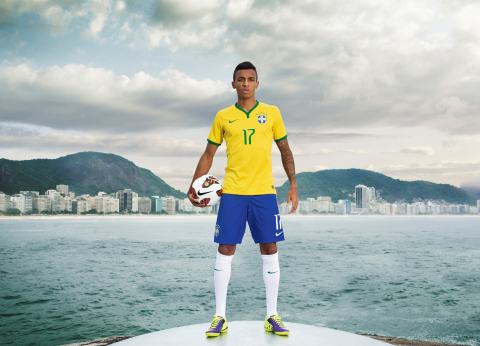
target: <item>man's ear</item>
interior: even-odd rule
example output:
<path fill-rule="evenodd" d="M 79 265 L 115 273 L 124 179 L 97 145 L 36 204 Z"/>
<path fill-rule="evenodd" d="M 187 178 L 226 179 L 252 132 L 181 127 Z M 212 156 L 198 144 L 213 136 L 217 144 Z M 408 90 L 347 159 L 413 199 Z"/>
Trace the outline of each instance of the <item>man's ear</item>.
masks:
<path fill-rule="evenodd" d="M 235 82 L 232 82 L 232 88 L 235 89 L 236 89 L 235 84 Z"/>

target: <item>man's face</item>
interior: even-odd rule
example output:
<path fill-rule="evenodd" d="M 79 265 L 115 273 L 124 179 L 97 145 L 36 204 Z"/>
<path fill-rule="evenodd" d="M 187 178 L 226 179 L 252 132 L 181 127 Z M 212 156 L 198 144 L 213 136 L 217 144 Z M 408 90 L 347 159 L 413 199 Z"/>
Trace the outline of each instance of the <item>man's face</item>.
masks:
<path fill-rule="evenodd" d="M 235 77 L 235 81 L 232 82 L 232 87 L 237 90 L 237 94 L 239 99 L 247 99 L 252 97 L 255 98 L 255 91 L 259 84 L 259 83 L 256 79 L 256 71 L 252 69 L 246 70 L 240 70 L 236 72 Z"/>

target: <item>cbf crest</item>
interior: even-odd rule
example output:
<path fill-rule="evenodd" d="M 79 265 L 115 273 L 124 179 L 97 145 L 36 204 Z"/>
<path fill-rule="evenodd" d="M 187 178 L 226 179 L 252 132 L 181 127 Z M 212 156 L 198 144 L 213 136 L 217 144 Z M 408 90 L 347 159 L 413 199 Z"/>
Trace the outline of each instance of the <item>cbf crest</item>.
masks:
<path fill-rule="evenodd" d="M 219 235 L 220 227 L 217 223 L 215 230 L 215 236 L 217 237 Z"/>
<path fill-rule="evenodd" d="M 257 119 L 260 124 L 265 124 L 267 119 L 267 118 L 265 114 L 262 114 L 258 115 Z"/>

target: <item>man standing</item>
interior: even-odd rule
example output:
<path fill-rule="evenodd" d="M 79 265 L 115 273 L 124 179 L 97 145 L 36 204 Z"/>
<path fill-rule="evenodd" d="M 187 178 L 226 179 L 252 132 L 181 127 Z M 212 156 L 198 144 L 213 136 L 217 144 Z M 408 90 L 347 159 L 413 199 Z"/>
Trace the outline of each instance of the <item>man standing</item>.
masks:
<path fill-rule="evenodd" d="M 217 113 L 210 132 L 206 149 L 199 161 L 192 182 L 201 176 L 207 174 L 211 166 L 217 149 L 225 139 L 228 158 L 221 202 L 216 223 L 214 241 L 219 244 L 214 274 L 216 305 L 216 312 L 210 328 L 206 333 L 207 336 L 217 336 L 228 329 L 225 311 L 227 291 L 231 272 L 231 264 L 237 245 L 241 243 L 245 232 L 246 222 L 248 222 L 254 241 L 260 244 L 260 250 L 263 260 L 263 276 L 266 288 L 267 315 L 264 326 L 265 330 L 274 332 L 279 335 L 287 335 L 291 332 L 286 329 L 277 313 L 277 299 L 280 276 L 280 270 L 276 243 L 285 239 L 278 209 L 272 171 L 271 154 L 272 141 L 275 141 L 281 153 L 282 162 L 290 183 L 290 189 L 287 200 L 287 205 L 292 201 L 292 207 L 290 213 L 296 210 L 298 203 L 298 197 L 293 156 L 288 144 L 286 131 L 278 108 L 256 101 L 255 92 L 259 85 L 256 67 L 251 62 L 243 62 L 235 68 L 232 85 L 237 92 L 238 100 L 236 104 Z M 188 197 L 193 205 L 203 207 L 193 198 L 190 185 Z"/>

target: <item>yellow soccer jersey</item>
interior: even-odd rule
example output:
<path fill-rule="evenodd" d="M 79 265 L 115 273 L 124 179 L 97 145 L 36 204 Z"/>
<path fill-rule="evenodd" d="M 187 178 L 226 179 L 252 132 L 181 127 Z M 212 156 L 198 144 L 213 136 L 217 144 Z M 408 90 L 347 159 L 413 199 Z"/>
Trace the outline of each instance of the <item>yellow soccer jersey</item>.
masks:
<path fill-rule="evenodd" d="M 287 135 L 280 112 L 277 107 L 258 102 L 248 113 L 236 104 L 217 113 L 207 140 L 211 143 L 220 146 L 225 138 L 227 149 L 227 165 L 225 169 L 226 175 L 224 182 L 223 193 L 246 195 L 276 194 L 272 171 L 271 155 L 272 141 L 279 141 L 287 137 Z"/>

